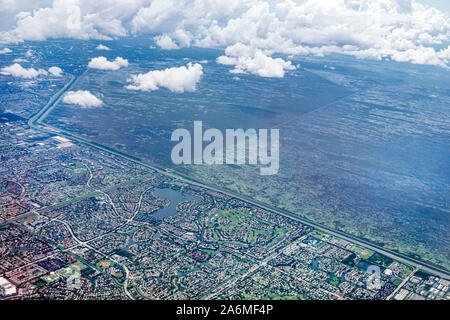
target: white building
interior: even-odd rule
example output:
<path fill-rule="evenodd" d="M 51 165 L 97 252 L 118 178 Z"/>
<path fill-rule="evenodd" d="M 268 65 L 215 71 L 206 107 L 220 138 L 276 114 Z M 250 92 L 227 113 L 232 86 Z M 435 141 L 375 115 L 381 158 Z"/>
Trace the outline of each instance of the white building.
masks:
<path fill-rule="evenodd" d="M 17 289 L 15 285 L 14 285 L 5 278 L 4 277 L 0 277 L 0 296 L 9 296 L 17 294 Z"/>

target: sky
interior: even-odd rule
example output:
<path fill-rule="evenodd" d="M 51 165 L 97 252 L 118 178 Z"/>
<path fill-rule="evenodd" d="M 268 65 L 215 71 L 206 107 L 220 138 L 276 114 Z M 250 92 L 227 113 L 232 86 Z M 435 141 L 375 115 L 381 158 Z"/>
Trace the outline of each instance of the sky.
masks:
<path fill-rule="evenodd" d="M 37 0 L 33 1 L 27 0 L 0 0 L 0 30 L 8 30 L 14 27 L 15 23 L 15 15 L 22 11 L 28 11 L 45 7 L 50 7 L 53 1 L 49 0 Z"/>
<path fill-rule="evenodd" d="M 149 35 L 149 45 L 155 44 L 164 50 L 173 50 L 193 46 L 224 49 L 224 55 L 217 59 L 219 63 L 234 66 L 233 73 L 251 73 L 264 77 L 283 77 L 286 71 L 296 69 L 289 60 L 289 56 L 300 55 L 325 55 L 337 53 L 353 56 L 360 59 L 389 60 L 439 66 L 445 68 L 450 67 L 450 22 L 449 13 L 450 1 L 426 0 L 219 0 L 104 0 L 100 1 L 84 0 L 0 0 L 0 50 L 9 44 L 28 40 L 41 41 L 58 38 L 109 40 L 131 35 Z M 282 54 L 283 58 L 273 58 Z"/>
<path fill-rule="evenodd" d="M 418 2 L 422 3 L 426 5 L 430 6 L 445 12 L 450 13 L 450 1 L 446 0 L 419 0 Z"/>
<path fill-rule="evenodd" d="M 26 11 L 40 8 L 51 7 L 52 3 L 52 0 L 0 0 L 0 30 L 7 30 L 13 27 L 15 22 L 14 14 L 15 14 L 21 11 Z M 446 0 L 417 0 L 418 2 L 445 12 L 450 13 L 450 1 Z M 272 0 L 269 2 L 273 2 Z"/>

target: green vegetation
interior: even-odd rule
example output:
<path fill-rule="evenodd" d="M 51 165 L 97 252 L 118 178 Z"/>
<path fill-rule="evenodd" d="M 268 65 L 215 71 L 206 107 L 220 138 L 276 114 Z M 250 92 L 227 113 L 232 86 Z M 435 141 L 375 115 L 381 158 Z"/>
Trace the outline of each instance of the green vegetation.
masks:
<path fill-rule="evenodd" d="M 236 210 L 233 209 L 229 210 L 220 210 L 211 220 L 211 226 L 213 229 L 213 236 L 215 240 L 221 242 L 225 241 L 230 243 L 251 245 L 258 244 L 267 247 L 272 246 L 283 238 L 286 232 L 290 231 L 292 229 L 288 227 L 281 228 L 250 215 Z M 250 225 L 249 221 L 254 221 L 258 222 Z"/>
<path fill-rule="evenodd" d="M 215 251 L 216 250 L 206 249 L 200 249 L 201 251 L 210 255 L 214 253 Z"/>
<path fill-rule="evenodd" d="M 294 295 L 281 295 L 283 296 L 278 295 L 274 295 L 274 296 L 269 297 L 269 299 L 276 300 L 298 300 L 298 298 Z"/>
<path fill-rule="evenodd" d="M 0 226 L 0 230 L 5 230 L 9 229 L 10 225 L 9 224 L 5 224 L 7 225 Z"/>
<path fill-rule="evenodd" d="M 337 286 L 340 284 L 341 280 L 339 277 L 335 276 L 331 277 L 329 280 L 328 278 L 328 282 L 332 285 Z"/>
<path fill-rule="evenodd" d="M 384 267 L 386 267 L 393 263 L 394 261 L 394 260 L 386 256 L 379 253 L 374 253 L 367 261 L 370 263 L 380 265 Z"/>
<path fill-rule="evenodd" d="M 74 267 L 79 268 L 80 271 L 82 271 L 87 268 L 88 268 L 85 264 L 80 261 L 78 261 L 71 265 L 72 266 L 76 266 Z"/>
<path fill-rule="evenodd" d="M 355 246 L 352 250 L 362 258 L 366 260 L 370 258 L 375 252 L 369 249 L 360 247 L 361 246 Z"/>
<path fill-rule="evenodd" d="M 40 278 L 42 279 L 37 279 L 34 283 L 33 281 L 33 285 L 37 286 L 38 287 L 44 287 L 47 283 L 44 279 Z"/>
<path fill-rule="evenodd" d="M 403 279 L 407 277 L 413 270 L 411 267 L 409 267 L 403 271 L 401 276 Z"/>
<path fill-rule="evenodd" d="M 78 175 L 82 175 L 88 173 L 88 170 L 86 166 L 84 165 L 78 165 L 76 166 L 75 166 L 67 168 L 67 169 L 71 174 Z"/>

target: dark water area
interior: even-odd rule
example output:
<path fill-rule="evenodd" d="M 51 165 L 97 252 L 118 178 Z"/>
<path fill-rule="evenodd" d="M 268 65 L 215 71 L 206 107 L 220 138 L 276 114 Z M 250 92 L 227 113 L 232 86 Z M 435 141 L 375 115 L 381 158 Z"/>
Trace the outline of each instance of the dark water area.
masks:
<path fill-rule="evenodd" d="M 170 205 L 159 210 L 155 212 L 152 216 L 157 219 L 161 220 L 167 217 L 177 215 L 176 207 L 179 203 L 189 201 L 193 201 L 200 202 L 202 198 L 168 188 L 155 188 L 154 193 L 157 197 L 166 199 L 170 201 Z"/>
<path fill-rule="evenodd" d="M 27 120 L 17 115 L 10 113 L 4 113 L 3 115 L 0 109 L 0 123 L 12 122 L 19 121 L 23 121 Z"/>

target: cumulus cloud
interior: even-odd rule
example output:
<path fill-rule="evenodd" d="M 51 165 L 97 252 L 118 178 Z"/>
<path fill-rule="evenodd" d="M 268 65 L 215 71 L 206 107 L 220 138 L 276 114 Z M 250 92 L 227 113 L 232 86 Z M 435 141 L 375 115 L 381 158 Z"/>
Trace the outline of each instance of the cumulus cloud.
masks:
<path fill-rule="evenodd" d="M 155 41 L 158 46 L 165 50 L 168 50 L 179 49 L 179 47 L 169 36 L 165 35 L 161 35 L 154 38 Z"/>
<path fill-rule="evenodd" d="M 234 69 L 229 72 L 234 73 L 244 73 L 248 72 L 263 77 L 276 77 L 280 78 L 284 77 L 285 70 L 292 70 L 297 69 L 291 63 L 290 61 L 286 61 L 280 58 L 272 58 L 266 55 L 261 50 L 252 51 L 252 49 L 240 43 L 229 47 L 225 50 L 226 56 L 221 56 L 217 58 L 217 62 L 226 65 L 235 65 Z"/>
<path fill-rule="evenodd" d="M 366 59 L 387 59 L 448 67 L 448 60 L 442 52 L 435 49 L 436 45 L 446 44 L 450 39 L 450 20 L 448 14 L 423 5 L 414 0 L 273 0 L 269 1 L 255 0 L 105 0 L 100 3 L 89 0 L 54 0 L 52 7 L 17 14 L 17 22 L 14 30 L 0 33 L 2 41 L 41 40 L 49 38 L 106 39 L 132 34 L 150 34 L 162 49 L 174 49 L 193 46 L 216 48 L 231 47 L 239 43 L 251 48 L 253 56 L 226 56 L 236 61 L 236 71 L 245 70 L 251 72 L 246 66 L 263 63 L 269 67 L 276 64 L 278 70 L 283 63 L 277 59 L 276 63 L 267 59 L 275 54 L 296 55 L 304 54 L 317 55 L 339 53 Z M 260 52 L 256 62 L 256 52 Z"/>
<path fill-rule="evenodd" d="M 4 75 L 10 75 L 16 77 L 22 78 L 29 79 L 35 78 L 39 76 L 45 76 L 49 74 L 56 76 L 61 76 L 62 72 L 63 72 L 61 68 L 57 67 L 50 67 L 47 71 L 43 69 L 27 68 L 22 67 L 18 62 L 14 64 L 0 69 L 0 73 Z M 23 59 L 16 59 L 13 61 L 23 61 Z"/>
<path fill-rule="evenodd" d="M 23 11 L 16 15 L 16 25 L 14 29 L 7 33 L 1 35 L 3 39 L 14 39 L 15 41 L 30 40 L 43 40 L 51 38 L 64 38 L 87 39 L 109 40 L 115 37 L 125 36 L 127 32 L 123 26 L 122 21 L 131 19 L 138 9 L 143 5 L 144 1 L 134 0 L 125 1 L 119 0 L 106 0 L 102 1 L 80 0 L 54 0 L 50 6 L 31 11 Z"/>
<path fill-rule="evenodd" d="M 112 50 L 108 47 L 102 44 L 99 44 L 96 48 L 96 50 L 102 50 L 109 51 Z"/>
<path fill-rule="evenodd" d="M 3 48 L 5 49 L 0 49 L 0 54 L 5 54 L 13 52 L 12 51 L 12 50 L 8 48 Z"/>
<path fill-rule="evenodd" d="M 60 77 L 63 72 L 64 71 L 60 68 L 55 66 L 54 67 L 50 67 L 48 70 L 49 73 L 55 76 L 56 76 Z"/>
<path fill-rule="evenodd" d="M 0 30 L 7 30 L 12 28 L 15 24 L 15 15 L 20 12 L 24 11 L 28 11 L 39 8 L 39 5 L 42 5 L 44 0 L 0 0 Z"/>
<path fill-rule="evenodd" d="M 35 78 L 41 75 L 48 75 L 47 71 L 40 69 L 37 70 L 33 68 L 23 68 L 20 64 L 16 63 L 14 64 L 0 69 L 0 73 L 4 75 L 10 75 L 14 77 L 16 77 L 28 79 Z"/>
<path fill-rule="evenodd" d="M 80 90 L 76 91 L 70 91 L 66 93 L 63 99 L 63 103 L 78 105 L 84 108 L 101 106 L 103 103 L 101 100 L 94 95 L 88 91 Z"/>
<path fill-rule="evenodd" d="M 443 49 L 438 52 L 438 57 L 446 62 L 447 66 L 450 62 L 450 46 L 449 46 L 445 49 Z"/>
<path fill-rule="evenodd" d="M 108 61 L 105 57 L 101 56 L 101 57 L 92 58 L 88 65 L 89 68 L 105 70 L 118 70 L 122 67 L 127 67 L 128 65 L 128 60 L 124 59 L 120 57 L 116 57 L 116 59 L 112 61 Z"/>
<path fill-rule="evenodd" d="M 168 68 L 163 70 L 154 70 L 144 74 L 133 75 L 128 81 L 128 82 L 132 83 L 125 88 L 132 90 L 150 91 L 157 90 L 161 87 L 164 87 L 174 92 L 181 93 L 187 91 L 191 92 L 196 90 L 196 85 L 200 80 L 203 73 L 201 64 L 195 63 L 197 64 L 188 63 L 187 67 L 183 66 L 179 67 Z"/>
<path fill-rule="evenodd" d="M 160 34 L 156 39 L 162 39 L 174 46 L 183 47 L 193 45 L 204 47 L 228 47 L 241 43 L 251 48 L 253 52 L 261 51 L 260 60 L 269 60 L 261 58 L 263 54 L 269 57 L 275 53 L 290 55 L 301 54 L 324 55 L 334 53 L 340 53 L 366 59 L 378 59 L 388 58 L 398 61 L 446 66 L 448 64 L 432 46 L 436 44 L 441 44 L 449 40 L 450 30 L 450 22 L 447 14 L 425 6 L 413 0 L 370 0 L 348 1 L 340 0 L 270 1 L 245 1 L 239 4 L 232 1 L 229 9 L 221 13 L 223 3 L 219 1 L 218 10 L 211 9 L 209 1 L 181 1 L 180 6 L 172 6 L 166 1 L 155 0 L 151 5 L 139 11 L 132 21 L 134 31 L 152 31 Z M 241 61 L 232 64 L 248 65 L 249 56 L 241 56 Z M 231 58 L 227 62 L 239 59 Z M 243 67 L 234 71 L 247 69 Z"/>

